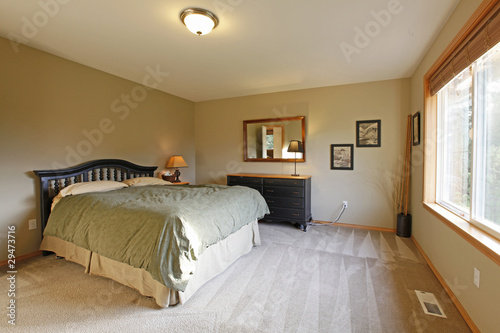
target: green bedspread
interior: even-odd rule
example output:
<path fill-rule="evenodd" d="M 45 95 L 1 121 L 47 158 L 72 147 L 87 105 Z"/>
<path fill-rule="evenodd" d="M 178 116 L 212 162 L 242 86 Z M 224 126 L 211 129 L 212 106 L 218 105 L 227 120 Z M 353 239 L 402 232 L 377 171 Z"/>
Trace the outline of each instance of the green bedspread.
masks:
<path fill-rule="evenodd" d="M 64 197 L 54 208 L 44 231 L 44 235 L 54 236 L 114 260 L 147 270 L 153 278 L 170 288 L 181 291 L 185 290 L 190 276 L 194 273 L 194 263 L 205 248 L 221 240 L 250 222 L 269 213 L 265 200 L 257 191 L 246 187 L 236 186 L 231 187 L 220 185 L 201 185 L 199 186 L 154 186 L 132 187 L 106 192 L 96 192 Z"/>

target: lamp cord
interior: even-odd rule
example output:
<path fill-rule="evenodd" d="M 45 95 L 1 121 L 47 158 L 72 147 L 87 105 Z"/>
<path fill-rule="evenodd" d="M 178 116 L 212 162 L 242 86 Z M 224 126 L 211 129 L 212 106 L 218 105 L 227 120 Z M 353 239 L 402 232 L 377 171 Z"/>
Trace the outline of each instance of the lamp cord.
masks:
<path fill-rule="evenodd" d="M 316 226 L 320 226 L 329 225 L 336 223 L 339 221 L 346 208 L 346 206 L 347 205 L 343 204 L 340 212 L 336 219 L 332 222 L 326 223 L 319 223 L 309 222 L 308 225 Z"/>

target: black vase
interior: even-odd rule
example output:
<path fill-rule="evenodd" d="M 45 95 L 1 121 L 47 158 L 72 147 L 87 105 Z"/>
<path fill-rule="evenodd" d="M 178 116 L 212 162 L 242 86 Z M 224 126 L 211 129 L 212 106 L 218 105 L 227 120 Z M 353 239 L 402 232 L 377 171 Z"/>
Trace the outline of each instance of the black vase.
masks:
<path fill-rule="evenodd" d="M 396 235 L 400 237 L 409 237 L 411 236 L 412 216 L 409 214 L 405 215 L 401 213 L 397 215 L 397 230 Z"/>

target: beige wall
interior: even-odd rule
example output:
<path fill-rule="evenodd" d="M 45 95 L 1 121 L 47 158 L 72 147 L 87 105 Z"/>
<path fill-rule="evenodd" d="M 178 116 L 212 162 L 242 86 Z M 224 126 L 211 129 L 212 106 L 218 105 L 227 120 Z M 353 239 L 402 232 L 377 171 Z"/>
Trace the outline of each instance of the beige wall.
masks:
<path fill-rule="evenodd" d="M 497 332 L 500 326 L 500 316 L 498 315 L 500 307 L 500 267 L 472 246 L 466 241 L 424 209 L 421 203 L 422 197 L 423 168 L 422 164 L 423 156 L 423 143 L 414 150 L 412 181 L 412 200 L 411 204 L 413 219 L 413 235 L 451 288 L 475 323 L 482 332 Z M 462 0 L 459 4 L 416 71 L 411 80 L 411 112 L 423 111 L 423 77 L 444 50 L 449 44 L 482 1 L 476 0 Z M 476 288 L 473 283 L 473 267 L 480 269 L 480 289 Z"/>
<path fill-rule="evenodd" d="M 194 181 L 195 152 L 194 147 L 194 103 L 156 90 L 144 90 L 137 84 L 75 63 L 28 47 L 21 47 L 19 53 L 15 53 L 6 39 L 0 38 L 0 183 L 2 187 L 0 191 L 0 261 L 7 259 L 7 226 L 16 226 L 16 256 L 37 252 L 41 237 L 40 229 L 28 230 L 28 220 L 38 218 L 38 203 L 35 196 L 37 180 L 31 171 L 38 169 L 50 169 L 54 166 L 74 165 L 80 162 L 101 158 L 118 158 L 144 165 L 155 165 L 163 168 L 168 157 L 174 154 L 182 154 L 190 167 L 182 170 L 182 179 Z M 130 95 L 129 106 L 120 100 L 123 95 Z M 85 136 L 84 131 L 93 134 L 94 143 Z M 145 77 L 150 73 L 145 69 Z M 102 139 L 97 131 L 102 131 Z M 154 84 L 150 78 L 147 83 Z M 151 64 L 151 68 L 155 68 L 156 64 Z"/>
<path fill-rule="evenodd" d="M 270 118 L 282 116 L 306 116 L 306 162 L 297 164 L 297 173 L 312 175 L 312 214 L 314 219 L 326 221 L 330 221 L 336 218 L 345 199 L 349 202 L 349 206 L 339 222 L 390 228 L 395 228 L 395 214 L 392 210 L 392 205 L 385 189 L 390 189 L 385 180 L 390 176 L 402 149 L 401 132 L 402 114 L 409 113 L 409 80 L 403 79 L 369 83 L 284 92 L 196 103 L 196 178 L 198 183 L 213 183 L 226 184 L 226 173 L 243 172 L 289 174 L 293 173 L 294 163 L 243 162 L 242 144 L 243 140 L 243 120 Z M 330 170 L 330 144 L 355 144 L 355 121 L 360 120 L 382 119 L 382 148 L 354 148 L 354 171 L 338 170 Z"/>

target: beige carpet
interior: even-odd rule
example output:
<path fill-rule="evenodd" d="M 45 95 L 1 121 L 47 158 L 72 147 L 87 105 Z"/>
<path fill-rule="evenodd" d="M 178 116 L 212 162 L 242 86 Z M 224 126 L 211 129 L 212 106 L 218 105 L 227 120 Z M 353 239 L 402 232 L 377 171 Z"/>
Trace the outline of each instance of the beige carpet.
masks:
<path fill-rule="evenodd" d="M 308 332 L 471 332 L 410 239 L 400 238 L 391 233 L 332 226 L 313 226 L 305 233 L 288 224 L 261 223 L 262 244 L 203 287 L 185 305 L 159 309 L 151 299 L 141 296 L 135 291 L 108 279 L 86 275 L 81 266 L 62 260 L 55 260 L 54 256 L 40 257 L 18 264 L 16 305 L 17 311 L 16 327 L 9 327 L 6 314 L 8 284 L 5 277 L 6 267 L 2 267 L 0 285 L 2 304 L 0 331 L 40 332 Z M 415 289 L 434 293 L 448 318 L 441 318 L 424 314 L 415 293 Z"/>

